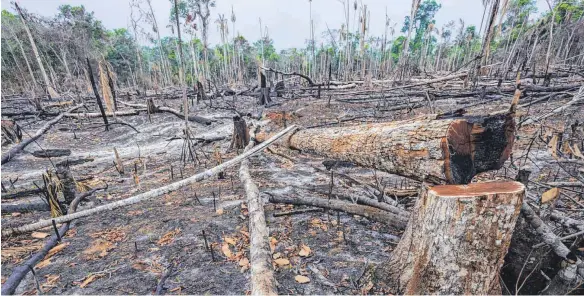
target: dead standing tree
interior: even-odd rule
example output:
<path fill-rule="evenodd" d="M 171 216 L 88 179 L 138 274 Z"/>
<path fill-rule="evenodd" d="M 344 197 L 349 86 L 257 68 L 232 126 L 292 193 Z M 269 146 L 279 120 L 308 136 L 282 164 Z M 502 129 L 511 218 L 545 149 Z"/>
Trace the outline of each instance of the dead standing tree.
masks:
<path fill-rule="evenodd" d="M 270 89 L 266 84 L 266 78 L 264 74 L 260 72 L 260 90 L 259 105 L 269 105 L 272 101 L 270 97 Z"/>

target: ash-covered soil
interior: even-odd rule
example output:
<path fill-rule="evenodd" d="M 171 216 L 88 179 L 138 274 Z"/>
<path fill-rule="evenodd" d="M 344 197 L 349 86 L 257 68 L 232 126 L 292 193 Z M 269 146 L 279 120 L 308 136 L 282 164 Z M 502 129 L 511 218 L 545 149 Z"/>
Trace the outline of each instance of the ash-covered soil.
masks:
<path fill-rule="evenodd" d="M 223 179 L 215 177 L 147 201 L 74 221 L 58 250 L 35 267 L 36 277 L 44 294 L 153 294 L 161 278 L 166 278 L 163 291 L 167 294 L 248 294 L 250 289 L 248 219 L 244 191 L 239 181 L 238 165 L 227 170 Z M 316 91 L 299 92 L 292 98 L 273 98 L 276 104 L 267 108 L 256 106 L 256 98 L 245 96 L 218 98 L 213 103 L 214 108 L 201 104 L 193 106 L 190 112 L 216 120 L 210 126 L 189 123 L 194 140 L 197 159 L 182 163 L 184 121 L 171 114 L 142 112 L 138 115 L 119 117 L 137 129 L 139 133 L 124 125 L 114 125 L 106 132 L 100 118 L 64 119 L 12 161 L 2 166 L 2 182 L 9 192 L 35 188 L 34 182 L 42 184 L 41 175 L 59 161 L 85 159 L 83 163 L 70 166 L 73 176 L 90 187 L 108 186 L 107 190 L 97 192 L 79 207 L 85 209 L 145 192 L 195 174 L 236 156 L 240 151 L 229 149 L 235 113 L 228 109 L 234 105 L 240 113 L 271 119 L 275 125 L 339 126 L 405 119 L 430 113 L 431 107 L 437 113 L 450 111 L 479 102 L 477 98 L 435 100 L 431 106 L 401 97 L 378 99 L 346 90 L 324 92 L 320 99 L 315 98 Z M 328 198 L 323 192 L 331 190 L 330 172 L 322 163 L 325 159 L 274 146 L 251 158 L 251 173 L 264 199 L 279 294 L 361 294 L 370 291 L 369 279 L 363 277 L 368 264 L 381 264 L 390 257 L 392 248 L 399 242 L 401 232 L 365 218 L 332 211 L 311 212 L 276 217 L 272 214 L 305 208 L 267 203 L 270 193 Z M 571 123 L 584 121 L 582 106 L 567 109 L 563 116 L 552 116 L 542 123 L 519 128 L 512 157 L 501 170 L 476 176 L 475 180 L 513 179 L 521 166 L 530 165 L 534 182 L 569 181 L 581 172 L 582 166 L 576 163 L 564 163 L 560 169 L 546 143 L 559 128 L 569 130 Z M 420 184 L 397 176 L 353 166 L 334 167 L 332 193 L 372 197 L 368 189 L 382 187 L 388 192 L 415 190 Z M 42 247 L 44 236 L 53 234 L 52 227 L 2 240 L 2 283 L 8 277 L 12 269 Z M 4 214 L 1 227 L 18 226 L 49 218 L 50 212 Z M 512 95 L 501 95 L 499 99 L 490 98 L 488 102 L 468 108 L 469 114 L 484 114 L 507 109 Z M 519 110 L 519 119 L 548 112 L 570 100 L 566 98 L 544 102 Z M 51 118 L 28 116 L 17 121 L 28 134 L 32 134 Z M 70 149 L 72 155 L 48 159 L 35 157 L 29 153 L 40 149 Z M 573 217 L 581 214 L 577 203 L 567 198 L 562 198 L 553 206 Z M 23 294 L 36 294 L 35 278 L 30 272 L 16 292 Z M 13 200 L 2 199 L 2 205 L 40 201 L 39 194 Z M 156 105 L 165 105 L 179 110 L 181 103 L 178 98 L 155 99 Z M 400 206 L 407 210 L 416 200 L 415 196 L 396 197 Z M 124 173 L 120 174 L 115 167 L 114 146 L 124 164 Z M 529 195 L 537 198 L 548 188 L 534 184 Z M 22 99 L 13 98 L 3 102 L 2 108 L 23 105 Z M 294 280 L 297 275 L 307 276 L 311 282 L 302 284 Z M 89 110 L 98 112 L 90 98 L 85 100 Z M 581 202 L 582 194 L 567 192 L 570 197 Z M 209 142 L 200 139 L 224 136 L 222 140 Z M 145 98 L 134 98 L 128 102 L 145 104 Z M 119 109 L 128 110 L 132 108 L 120 105 Z M 409 105 L 401 109 L 391 107 Z"/>

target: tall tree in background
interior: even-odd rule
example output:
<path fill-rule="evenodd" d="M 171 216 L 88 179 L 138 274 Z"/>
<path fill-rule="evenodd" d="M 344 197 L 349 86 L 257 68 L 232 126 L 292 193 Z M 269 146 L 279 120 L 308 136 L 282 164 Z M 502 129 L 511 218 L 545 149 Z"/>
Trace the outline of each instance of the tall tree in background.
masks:
<path fill-rule="evenodd" d="M 205 79 L 209 79 L 210 77 L 209 63 L 208 54 L 208 29 L 210 13 L 210 8 L 215 7 L 215 0 L 192 0 L 189 6 L 190 6 L 194 13 L 199 16 L 199 18 L 201 25 L 203 44 L 203 52 L 205 63 L 205 69 L 204 73 Z"/>
<path fill-rule="evenodd" d="M 159 27 L 151 3 L 152 0 L 146 0 L 149 7 L 150 12 L 149 16 L 153 26 L 153 29 L 156 33 L 160 56 L 161 68 L 166 85 L 171 83 L 170 70 L 165 58 L 165 52 L 161 40 Z"/>
<path fill-rule="evenodd" d="M 407 36 L 404 42 L 403 49 L 400 55 L 398 66 L 400 70 L 400 79 L 405 73 L 405 68 L 407 64 L 407 61 L 409 57 L 409 46 L 411 35 L 413 29 L 414 21 L 410 21 L 407 32 Z M 414 20 L 415 16 L 420 5 L 421 0 L 412 0 L 411 11 L 410 16 L 410 20 Z"/>
<path fill-rule="evenodd" d="M 500 0 L 484 0 L 482 5 L 491 5 L 491 10 L 487 27 L 486 26 L 486 31 L 482 46 L 481 53 L 482 58 L 481 61 L 481 66 L 485 66 L 487 63 L 490 51 L 490 45 L 493 38 L 495 23 L 499 7 Z"/>
<path fill-rule="evenodd" d="M 59 95 L 51 84 L 43 64 L 42 60 L 31 32 L 28 26 L 22 11 L 16 2 L 14 4 L 18 12 L 24 28 L 26 32 L 34 54 L 35 58 L 37 62 L 43 78 L 47 92 L 51 98 L 55 98 L 59 97 Z"/>

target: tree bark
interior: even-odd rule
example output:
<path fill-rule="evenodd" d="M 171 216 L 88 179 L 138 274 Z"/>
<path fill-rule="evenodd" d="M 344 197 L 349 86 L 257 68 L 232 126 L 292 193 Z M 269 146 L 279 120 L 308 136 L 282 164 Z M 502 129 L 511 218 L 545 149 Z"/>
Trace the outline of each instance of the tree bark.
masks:
<path fill-rule="evenodd" d="M 269 243 L 269 232 L 266 224 L 263 204 L 258 187 L 253 181 L 249 169 L 249 159 L 244 159 L 241 163 L 239 173 L 240 179 L 245 189 L 249 215 L 250 249 L 251 291 L 251 295 L 277 295 L 277 291 L 271 259 L 271 253 Z M 250 141 L 244 151 L 248 151 L 254 147 L 254 142 Z"/>
<path fill-rule="evenodd" d="M 496 183 L 475 183 L 468 185 L 442 185 L 424 188 L 417 202 L 406 230 L 389 261 L 376 271 L 376 278 L 381 282 L 380 287 L 393 293 L 409 294 L 500 294 L 499 273 L 513 233 L 515 223 L 519 214 L 525 191 L 524 185 L 518 182 L 498 182 Z"/>
<path fill-rule="evenodd" d="M 270 88 L 266 86 L 266 78 L 264 74 L 260 72 L 260 93 L 259 104 L 262 105 L 266 105 L 271 103 L 272 101 L 270 97 Z"/>
<path fill-rule="evenodd" d="M 411 178 L 420 181 L 428 181 L 434 183 L 467 184 L 476 174 L 490 170 L 499 169 L 510 155 L 514 139 L 515 124 L 512 115 L 497 115 L 482 117 L 463 117 L 443 119 L 426 118 L 402 121 L 369 124 L 364 126 L 317 128 L 300 130 L 289 137 L 287 143 L 290 148 L 322 155 L 328 158 L 341 160 Z M 259 140 L 266 137 L 261 134 L 257 136 Z"/>
<path fill-rule="evenodd" d="M 241 149 L 245 148 L 248 144 L 250 140 L 248 129 L 245 120 L 239 116 L 235 116 L 233 119 L 234 128 L 232 136 L 231 144 L 230 145 L 230 149 Z"/>

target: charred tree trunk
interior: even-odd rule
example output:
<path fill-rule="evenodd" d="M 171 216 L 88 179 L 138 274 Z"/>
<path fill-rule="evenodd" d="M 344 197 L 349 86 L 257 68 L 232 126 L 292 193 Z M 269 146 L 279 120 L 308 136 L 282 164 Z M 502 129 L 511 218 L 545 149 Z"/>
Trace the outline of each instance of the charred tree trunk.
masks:
<path fill-rule="evenodd" d="M 236 115 L 233 119 L 234 127 L 234 131 L 233 131 L 231 143 L 229 149 L 242 149 L 246 147 L 249 142 L 249 135 L 246 123 L 244 119 Z"/>
<path fill-rule="evenodd" d="M 93 73 L 89 59 L 90 58 L 86 58 L 88 69 L 88 74 L 90 78 L 93 91 L 96 97 L 97 103 L 104 122 L 106 131 L 110 130 L 109 129 L 109 125 L 101 99 L 93 75 Z"/>
<path fill-rule="evenodd" d="M 442 185 L 424 188 L 417 202 L 406 230 L 389 261 L 376 271 L 376 278 L 380 283 L 381 288 L 392 293 L 407 294 L 500 294 L 499 273 L 513 233 L 515 223 L 520 212 L 525 190 L 524 185 L 518 182 L 501 182 L 497 183 L 475 183 L 468 185 Z"/>
<path fill-rule="evenodd" d="M 510 155 L 514 139 L 515 123 L 511 115 L 497 115 L 484 117 L 463 117 L 443 119 L 425 118 L 421 119 L 370 124 L 362 126 L 319 128 L 301 130 L 290 136 L 287 143 L 290 148 L 313 153 L 334 159 L 353 162 L 358 165 L 377 169 L 421 181 L 428 181 L 434 183 L 467 184 L 476 174 L 490 170 L 499 169 Z M 258 135 L 259 140 L 266 137 Z"/>
<path fill-rule="evenodd" d="M 197 81 L 197 104 L 202 100 L 206 100 L 206 96 L 202 83 L 199 81 Z"/>
<path fill-rule="evenodd" d="M 260 72 L 261 77 L 260 86 L 261 87 L 260 92 L 259 105 L 266 105 L 271 103 L 272 101 L 270 97 L 270 88 L 266 86 L 266 78 L 264 74 Z"/>

